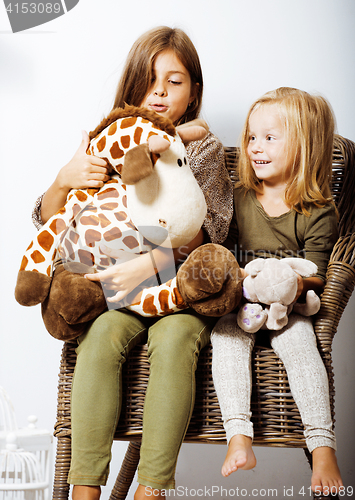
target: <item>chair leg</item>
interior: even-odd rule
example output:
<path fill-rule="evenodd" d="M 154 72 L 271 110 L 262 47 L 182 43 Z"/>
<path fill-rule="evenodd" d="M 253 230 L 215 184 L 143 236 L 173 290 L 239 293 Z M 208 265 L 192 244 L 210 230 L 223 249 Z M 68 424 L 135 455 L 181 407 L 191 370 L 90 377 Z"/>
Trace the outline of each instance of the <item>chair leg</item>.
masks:
<path fill-rule="evenodd" d="M 316 499 L 322 500 L 331 499 L 329 498 L 339 500 L 339 496 L 337 495 L 321 495 L 314 493 L 313 494 L 313 498 Z M 312 470 L 313 463 L 312 456 L 310 452 L 309 452 L 307 448 L 305 448 L 304 451 L 308 461 L 311 468 Z"/>
<path fill-rule="evenodd" d="M 140 450 L 141 442 L 130 442 L 123 461 L 120 471 L 118 475 L 110 496 L 110 500 L 125 500 L 133 480 L 138 465 L 140 454 Z"/>
<path fill-rule="evenodd" d="M 55 468 L 53 487 L 53 500 L 68 500 L 70 486 L 67 481 L 69 472 L 71 457 L 71 439 L 67 437 L 58 437 L 57 440 L 57 448 Z"/>

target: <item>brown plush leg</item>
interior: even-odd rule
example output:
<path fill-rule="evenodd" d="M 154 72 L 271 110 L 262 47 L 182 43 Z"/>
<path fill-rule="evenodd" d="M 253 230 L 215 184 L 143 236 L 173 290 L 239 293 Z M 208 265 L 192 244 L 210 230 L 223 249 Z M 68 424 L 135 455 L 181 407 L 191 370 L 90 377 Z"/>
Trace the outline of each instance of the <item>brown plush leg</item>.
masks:
<path fill-rule="evenodd" d="M 240 301 L 242 296 L 242 290 L 241 279 L 239 273 L 239 265 L 231 252 L 220 245 L 214 244 L 207 244 L 199 247 L 192 252 L 187 259 L 179 269 L 177 275 L 177 281 L 178 289 L 185 303 L 202 315 L 219 317 L 226 314 L 236 308 Z"/>
<path fill-rule="evenodd" d="M 24 306 L 32 306 L 43 302 L 48 295 L 52 279 L 52 278 L 44 274 L 34 271 L 29 271 L 23 270 L 18 272 L 17 283 L 15 289 L 15 298 L 18 303 Z"/>
<path fill-rule="evenodd" d="M 80 323 L 73 325 L 68 324 L 52 307 L 49 298 L 47 298 L 42 305 L 42 315 L 43 321 L 48 332 L 55 338 L 59 340 L 66 341 L 71 340 L 76 338 L 82 334 L 86 331 L 88 326 L 88 322 Z"/>
<path fill-rule="evenodd" d="M 67 265 L 60 265 L 55 271 L 48 299 L 51 308 L 67 323 L 71 325 L 90 321 L 98 316 L 107 308 L 106 300 L 100 283 L 91 281 L 85 278 L 84 275 L 89 270 L 78 266 L 77 270 L 82 272 L 71 272 L 77 268 L 71 266 L 67 270 Z"/>

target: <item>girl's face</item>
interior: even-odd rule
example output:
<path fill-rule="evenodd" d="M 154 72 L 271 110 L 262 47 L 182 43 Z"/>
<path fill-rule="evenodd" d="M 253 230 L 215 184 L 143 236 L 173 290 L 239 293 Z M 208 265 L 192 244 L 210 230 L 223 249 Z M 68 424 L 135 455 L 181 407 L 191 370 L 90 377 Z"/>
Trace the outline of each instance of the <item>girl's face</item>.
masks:
<path fill-rule="evenodd" d="M 173 51 L 167 50 L 157 55 L 153 65 L 153 71 L 151 87 L 144 98 L 141 106 L 152 110 L 165 117 L 169 118 L 175 125 L 184 114 L 188 106 L 195 99 L 195 92 L 192 87 L 190 75 Z"/>
<path fill-rule="evenodd" d="M 285 126 L 284 122 L 281 117 L 277 106 L 272 104 L 262 105 L 254 111 L 252 113 L 249 118 L 249 141 L 247 151 L 252 166 L 258 179 L 266 183 L 274 185 L 285 184 L 289 178 L 290 168 L 287 167 L 287 153 L 286 144 L 287 140 Z"/>

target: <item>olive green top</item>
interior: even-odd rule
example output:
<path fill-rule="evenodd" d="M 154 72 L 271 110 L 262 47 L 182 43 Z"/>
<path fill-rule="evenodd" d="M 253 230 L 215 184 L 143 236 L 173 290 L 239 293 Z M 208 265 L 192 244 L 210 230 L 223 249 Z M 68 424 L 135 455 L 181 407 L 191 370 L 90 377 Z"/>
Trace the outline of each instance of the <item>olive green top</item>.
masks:
<path fill-rule="evenodd" d="M 253 190 L 246 191 L 242 188 L 235 188 L 234 193 L 234 211 L 233 220 L 230 230 L 228 247 L 232 249 L 232 242 L 235 255 L 241 267 L 245 267 L 246 263 L 258 257 L 266 258 L 271 257 L 281 258 L 286 257 L 301 257 L 306 258 L 315 263 L 318 267 L 317 277 L 325 281 L 327 266 L 332 249 L 338 237 L 336 208 L 331 204 L 321 208 L 313 206 L 309 208 L 310 217 L 292 210 L 277 217 L 271 217 L 266 213 Z"/>

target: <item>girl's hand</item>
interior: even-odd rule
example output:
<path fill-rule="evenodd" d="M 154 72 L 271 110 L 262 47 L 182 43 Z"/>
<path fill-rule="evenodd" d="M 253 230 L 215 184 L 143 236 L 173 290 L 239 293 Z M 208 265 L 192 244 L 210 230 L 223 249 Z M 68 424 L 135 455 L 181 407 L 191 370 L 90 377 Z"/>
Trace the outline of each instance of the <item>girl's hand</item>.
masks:
<path fill-rule="evenodd" d="M 248 274 L 245 270 L 244 268 L 239 268 L 239 277 L 242 282 L 244 281 L 244 280 L 248 275 Z"/>
<path fill-rule="evenodd" d="M 101 188 L 105 182 L 109 180 L 107 165 L 107 161 L 92 155 L 88 155 L 86 152 L 90 141 L 88 134 L 84 131 L 82 131 L 82 141 L 78 149 L 71 160 L 58 173 L 56 181 L 58 188 L 69 192 L 69 190 L 73 188 L 77 189 L 84 188 Z"/>
<path fill-rule="evenodd" d="M 109 178 L 106 161 L 97 157 L 91 155 L 87 155 L 86 151 L 89 144 L 89 135 L 84 131 L 82 131 L 82 141 L 78 149 L 69 163 L 60 170 L 54 182 L 45 193 L 42 201 L 41 212 L 41 217 L 44 224 L 48 219 L 64 206 L 68 194 L 71 189 L 90 188 L 100 188 Z"/>
<path fill-rule="evenodd" d="M 158 247 L 149 252 L 139 255 L 133 254 L 120 250 L 114 250 L 101 244 L 100 247 L 101 251 L 108 256 L 116 259 L 116 264 L 103 271 L 92 274 L 86 274 L 85 277 L 93 281 L 100 281 L 104 289 L 116 292 L 114 296 L 106 299 L 109 302 L 116 303 L 121 301 L 132 291 L 145 280 L 155 275 L 158 270 L 159 274 L 162 270 L 173 267 L 175 262 L 182 257 L 188 255 L 194 248 L 203 243 L 203 233 L 201 229 L 197 236 L 188 244 L 177 249 Z"/>
<path fill-rule="evenodd" d="M 319 278 L 315 276 L 306 278 L 302 278 L 299 274 L 295 273 L 297 274 L 297 281 L 298 287 L 296 296 L 295 301 L 300 298 L 304 299 L 308 290 L 313 290 L 320 296 L 323 290 L 324 286 L 323 281 Z"/>
<path fill-rule="evenodd" d="M 84 275 L 86 278 L 92 281 L 99 281 L 105 290 L 110 290 L 116 292 L 115 295 L 106 299 L 108 302 L 115 303 L 119 302 L 123 299 L 143 281 L 152 274 L 153 266 L 151 265 L 151 269 L 148 273 L 147 261 L 145 256 L 134 256 L 134 257 L 122 263 L 113 265 L 105 270 L 97 273 Z"/>
<path fill-rule="evenodd" d="M 295 301 L 299 299 L 302 294 L 304 290 L 304 281 L 302 277 L 297 273 L 296 272 L 297 278 L 297 291 L 295 299 Z"/>

